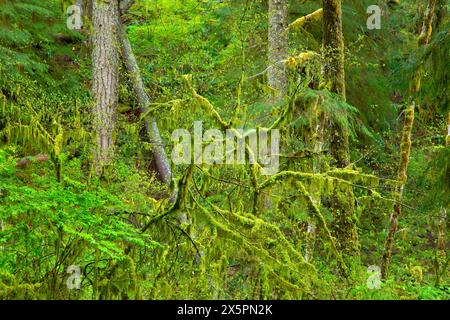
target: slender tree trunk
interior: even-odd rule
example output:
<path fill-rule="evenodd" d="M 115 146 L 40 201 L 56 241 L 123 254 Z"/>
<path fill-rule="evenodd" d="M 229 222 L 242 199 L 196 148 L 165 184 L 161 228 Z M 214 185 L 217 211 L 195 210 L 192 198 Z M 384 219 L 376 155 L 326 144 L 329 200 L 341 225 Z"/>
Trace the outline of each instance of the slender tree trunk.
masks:
<path fill-rule="evenodd" d="M 423 46 L 429 43 L 429 42 L 432 32 L 433 17 L 437 0 L 429 0 L 428 3 L 425 14 L 422 27 L 420 36 L 419 37 L 419 46 Z"/>
<path fill-rule="evenodd" d="M 386 240 L 382 261 L 381 271 L 383 280 L 387 280 L 388 272 L 392 256 L 393 241 L 398 228 L 398 220 L 403 208 L 401 204 L 403 197 L 404 186 L 407 180 L 407 174 L 411 144 L 411 134 L 414 121 L 415 106 L 417 102 L 415 102 L 405 110 L 405 117 L 402 134 L 400 149 L 401 150 L 399 167 L 398 170 L 398 179 L 401 184 L 397 190 L 396 199 L 397 200 L 390 218 L 389 231 Z M 422 28 L 419 34 L 418 43 L 418 47 L 420 47 L 428 44 L 431 36 L 434 11 L 435 10 L 436 0 L 428 0 L 427 8 L 423 19 Z M 418 95 L 421 88 L 421 79 L 423 70 L 422 66 L 419 66 L 413 78 L 413 82 L 410 88 L 410 95 L 412 99 L 418 100 Z"/>
<path fill-rule="evenodd" d="M 124 26 L 121 24 L 119 31 L 119 37 L 122 51 L 122 55 L 124 63 L 132 83 L 136 97 L 142 113 L 146 113 L 150 102 L 149 97 L 145 91 L 144 85 L 141 76 L 140 71 Z M 145 120 L 145 124 L 146 130 L 153 148 L 153 152 L 158 172 L 163 182 L 169 185 L 171 181 L 171 169 L 158 128 L 156 121 L 154 117 L 147 117 Z"/>
<path fill-rule="evenodd" d="M 382 278 L 385 280 L 387 276 L 387 271 L 391 260 L 393 243 L 395 234 L 398 228 L 398 219 L 402 211 L 402 200 L 404 188 L 407 178 L 407 171 L 411 146 L 411 135 L 414 122 L 414 106 L 409 106 L 404 112 L 404 122 L 401 140 L 400 160 L 398 170 L 397 179 L 402 182 L 396 191 L 395 201 L 396 200 L 393 211 L 390 217 L 390 226 L 386 241 L 381 268 Z"/>
<path fill-rule="evenodd" d="M 97 136 L 97 143 L 94 158 L 94 166 L 98 172 L 102 166 L 111 162 L 113 155 L 115 123 L 116 121 L 116 112 L 118 101 L 118 84 L 119 80 L 118 67 L 119 60 L 117 30 L 119 23 L 119 13 L 118 0 L 95 0 L 93 4 L 93 35 L 92 40 L 93 48 L 92 52 L 93 72 L 93 80 L 92 87 L 94 103 L 93 113 L 94 115 L 94 124 Z"/>
<path fill-rule="evenodd" d="M 274 90 L 267 101 L 271 104 L 282 103 L 287 94 L 288 86 L 287 71 L 285 61 L 288 56 L 288 0 L 269 0 L 268 19 L 268 65 L 267 71 L 268 79 L 268 86 Z M 254 210 L 265 211 L 272 210 L 273 204 L 271 200 L 269 191 L 265 191 L 254 198 Z"/>
<path fill-rule="evenodd" d="M 287 30 L 288 24 L 288 0 L 269 0 L 269 7 L 268 50 L 268 61 L 269 65 L 268 72 L 268 85 L 272 88 L 276 90 L 276 92 L 271 98 L 271 103 L 278 103 L 287 95 L 288 85 L 287 72 L 284 61 L 288 55 L 288 34 Z"/>
<path fill-rule="evenodd" d="M 345 77 L 344 40 L 342 26 L 342 11 L 341 0 L 323 0 L 323 53 L 324 63 L 323 68 L 324 82 L 324 86 L 331 91 L 341 96 L 342 100 L 346 100 Z M 359 249 L 357 227 L 357 219 L 355 215 L 354 199 L 354 195 L 352 186 L 346 185 L 340 185 L 336 187 L 335 193 L 330 200 L 330 207 L 333 213 L 334 220 L 333 225 L 333 232 L 337 240 L 338 247 L 345 255 L 352 256 L 359 255 Z M 346 167 L 350 164 L 349 147 L 349 138 L 348 129 L 340 126 L 335 122 L 331 122 L 327 133 L 330 145 L 330 152 L 335 160 L 338 168 L 342 168 Z"/>
<path fill-rule="evenodd" d="M 421 27 L 417 44 L 417 48 L 424 46 L 428 44 L 432 33 L 433 19 L 434 14 L 436 5 L 436 0 L 428 0 L 428 2 L 424 15 Z M 419 114 L 423 114 L 425 117 L 425 112 L 422 108 L 418 95 L 420 91 L 423 72 L 423 67 L 421 64 L 416 71 L 412 81 L 412 85 L 410 89 L 412 97 L 412 99 L 415 99 Z"/>
<path fill-rule="evenodd" d="M 342 29 L 342 13 L 341 0 L 323 0 L 323 51 L 324 63 L 323 70 L 325 86 L 332 92 L 339 94 L 345 102 L 346 100 L 345 69 L 344 44 L 344 39 Z M 337 167 L 345 167 L 350 164 L 349 149 L 349 136 L 347 128 L 342 128 L 335 122 L 331 124 L 329 136 L 330 140 L 330 152 L 337 163 Z"/>

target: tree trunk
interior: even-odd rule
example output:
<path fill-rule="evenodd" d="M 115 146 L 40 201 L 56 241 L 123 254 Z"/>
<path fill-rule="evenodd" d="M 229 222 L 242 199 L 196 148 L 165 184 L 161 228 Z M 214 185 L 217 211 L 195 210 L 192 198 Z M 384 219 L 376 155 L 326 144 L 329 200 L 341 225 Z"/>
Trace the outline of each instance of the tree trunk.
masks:
<path fill-rule="evenodd" d="M 95 0 L 93 4 L 93 35 L 92 40 L 93 48 L 92 52 L 93 72 L 93 80 L 92 87 L 94 103 L 94 125 L 97 136 L 97 143 L 94 158 L 94 167 L 98 173 L 102 166 L 111 162 L 113 154 L 115 124 L 116 120 L 116 112 L 118 101 L 118 84 L 119 80 L 118 67 L 119 58 L 118 47 L 117 29 L 119 25 L 119 13 L 118 0 Z"/>
<path fill-rule="evenodd" d="M 146 113 L 150 102 L 150 100 L 145 90 L 136 59 L 132 50 L 131 45 L 124 26 L 121 24 L 119 31 L 119 38 L 121 45 L 123 60 L 132 83 L 137 100 L 141 110 L 142 114 Z M 170 184 L 172 175 L 169 161 L 167 157 L 161 137 L 154 117 L 147 117 L 145 120 L 145 124 L 146 130 L 153 148 L 152 152 L 154 156 L 157 169 L 162 181 L 168 185 Z"/>
<path fill-rule="evenodd" d="M 324 65 L 324 74 L 327 87 L 332 91 L 342 96 L 343 100 L 346 100 L 345 85 L 344 52 L 344 41 L 342 29 L 342 13 L 341 0 L 323 0 L 323 46 L 325 62 Z"/>
<path fill-rule="evenodd" d="M 323 53 L 324 63 L 323 67 L 324 83 L 325 87 L 331 91 L 341 96 L 342 100 L 346 100 L 345 78 L 344 41 L 342 27 L 342 13 L 341 0 L 323 0 Z M 333 225 L 333 232 L 337 240 L 338 249 L 349 256 L 359 255 L 358 235 L 356 226 L 358 221 L 355 216 L 354 195 L 352 186 L 342 184 L 336 187 L 335 195 L 330 198 L 330 207 L 333 213 L 334 220 Z M 346 167 L 350 164 L 349 147 L 349 138 L 348 129 L 340 126 L 334 120 L 330 125 L 327 134 L 329 138 L 330 148 L 330 153 L 335 160 L 337 168 L 342 168 Z"/>
<path fill-rule="evenodd" d="M 390 228 L 386 240 L 385 249 L 383 254 L 381 270 L 383 280 L 385 280 L 387 276 L 387 272 L 391 259 L 394 236 L 398 228 L 398 219 L 402 211 L 402 205 L 401 203 L 405 184 L 407 180 L 407 171 L 411 146 L 411 135 L 414 122 L 414 106 L 409 106 L 404 112 L 404 123 L 402 133 L 400 152 L 400 159 L 397 177 L 401 184 L 396 191 L 395 203 L 393 211 L 390 218 Z"/>
<path fill-rule="evenodd" d="M 402 132 L 400 161 L 398 171 L 398 179 L 401 183 L 397 191 L 396 202 L 392 213 L 390 219 L 389 231 L 386 240 L 382 261 L 381 271 L 383 280 L 387 280 L 388 271 L 391 260 L 393 244 L 394 238 L 398 228 L 398 220 L 401 213 L 404 186 L 407 180 L 407 173 L 411 144 L 411 134 L 414 121 L 415 106 L 417 102 L 415 102 L 405 110 L 405 119 Z M 419 34 L 418 47 L 420 47 L 428 44 L 431 36 L 434 11 L 435 10 L 436 0 L 428 0 L 427 8 L 424 17 L 421 30 Z M 423 71 L 422 66 L 419 66 L 413 78 L 413 82 L 410 88 L 410 95 L 412 100 L 417 99 L 421 86 L 421 79 Z"/>
<path fill-rule="evenodd" d="M 433 16 L 434 14 L 436 4 L 436 0 L 429 0 L 428 3 L 423 22 L 421 33 L 419 37 L 419 46 L 423 46 L 429 43 L 432 31 Z"/>
<path fill-rule="evenodd" d="M 269 18 L 268 39 L 268 61 L 269 65 L 268 72 L 268 85 L 277 92 L 271 96 L 271 103 L 278 103 L 287 95 L 288 85 L 287 72 L 284 61 L 288 55 L 288 34 L 287 30 L 288 24 L 288 0 L 269 0 L 269 10 L 268 14 Z"/>
<path fill-rule="evenodd" d="M 325 87 L 331 91 L 341 96 L 344 101 L 346 101 L 345 70 L 344 43 L 342 28 L 342 13 L 341 0 L 323 0 L 323 50 L 324 64 L 323 68 L 324 82 Z M 337 163 L 337 167 L 345 167 L 350 164 L 349 149 L 349 136 L 347 128 L 342 128 L 336 123 L 332 123 L 329 134 L 330 140 L 330 152 Z"/>

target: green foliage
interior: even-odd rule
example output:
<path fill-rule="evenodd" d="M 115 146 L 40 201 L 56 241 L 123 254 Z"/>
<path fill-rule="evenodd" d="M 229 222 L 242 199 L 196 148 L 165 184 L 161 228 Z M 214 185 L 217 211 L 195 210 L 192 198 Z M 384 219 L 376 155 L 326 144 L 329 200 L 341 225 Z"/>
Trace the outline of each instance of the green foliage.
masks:
<path fill-rule="evenodd" d="M 12 0 L 1 0 L 0 5 L 0 76 L 2 88 L 18 76 L 25 74 L 33 79 L 46 83 L 51 82 L 55 75 L 66 83 L 72 79 L 65 79 L 58 62 L 61 56 L 74 57 L 71 47 L 56 40 L 57 36 L 67 32 L 64 23 L 64 16 L 61 12 L 56 0 L 49 1 L 29 0 L 18 1 Z M 69 32 L 68 38 L 72 37 L 73 41 L 80 38 L 78 34 Z M 74 85 L 73 79 L 69 85 Z"/>
<path fill-rule="evenodd" d="M 344 0 L 343 16 L 346 47 L 347 103 L 321 86 L 321 22 L 310 23 L 290 34 L 289 54 L 292 58 L 308 52 L 308 57 L 289 69 L 290 91 L 285 103 L 269 103 L 270 88 L 266 85 L 267 1 L 138 0 L 124 18 L 147 92 L 152 99 L 148 113 L 155 115 L 169 156 L 172 149 L 170 133 L 177 128 L 192 130 L 192 121 L 203 121 L 204 128 L 280 128 L 282 135 L 279 173 L 268 178 L 259 174 L 259 165 L 189 165 L 172 167 L 174 181 L 169 188 L 158 181 L 151 159 L 152 146 L 144 134 L 144 115 L 139 115 L 129 82 L 121 85 L 115 144 L 115 160 L 97 176 L 92 169 L 93 140 L 90 93 L 90 58 L 84 54 L 88 41 L 79 33 L 66 29 L 63 9 L 68 1 L 0 0 L 0 299 L 449 299 L 448 275 L 444 273 L 437 287 L 435 262 L 439 211 L 449 207 L 449 150 L 443 146 L 444 115 L 448 110 L 448 21 L 444 20 L 436 29 L 429 46 L 416 51 L 417 1 L 404 1 L 392 8 L 383 3 L 383 30 L 366 31 L 366 8 L 373 3 L 369 0 Z M 401 113 L 408 96 L 409 81 L 419 66 L 425 66 L 421 96 L 423 110 L 414 129 L 410 164 L 390 276 L 377 290 L 367 286 L 368 266 L 379 266 L 398 184 L 396 180 Z M 350 134 L 352 164 L 344 169 L 333 168 L 328 139 L 325 135 L 321 151 L 315 150 L 321 126 L 326 131 L 332 122 Z M 347 256 L 335 238 L 338 229 L 334 200 L 356 207 L 350 223 L 358 233 L 359 255 Z M 290 1 L 290 22 L 319 8 L 322 1 Z M 81 266 L 81 290 L 68 290 L 66 267 Z M 52 161 L 38 161 L 36 155 L 46 153 Z M 121 68 L 121 78 L 127 78 Z"/>
<path fill-rule="evenodd" d="M 149 235 L 141 233 L 123 216 L 123 212 L 134 210 L 134 206 L 127 204 L 119 197 L 112 194 L 100 187 L 90 187 L 84 182 L 66 177 L 62 183 L 50 179 L 35 172 L 28 176 L 16 171 L 12 149 L 0 149 L 1 181 L 0 218 L 2 225 L 0 236 L 3 253 L 0 260 L 0 269 L 13 274 L 20 272 L 21 278 L 33 283 L 42 281 L 42 277 L 50 277 L 48 285 L 55 281 L 53 288 L 46 288 L 42 282 L 34 288 L 36 297 L 44 297 L 52 291 L 65 286 L 61 276 L 69 265 L 87 266 L 93 260 L 97 259 L 120 262 L 129 259 L 124 252 L 124 246 L 133 246 L 148 250 L 154 250 L 159 244 L 151 239 Z M 17 298 L 15 290 L 3 289 L 0 282 L 0 297 Z M 67 165 L 70 169 L 75 169 L 81 163 L 75 160 Z M 13 242 L 15 250 L 7 250 Z M 12 282 L 17 286 L 23 283 Z"/>

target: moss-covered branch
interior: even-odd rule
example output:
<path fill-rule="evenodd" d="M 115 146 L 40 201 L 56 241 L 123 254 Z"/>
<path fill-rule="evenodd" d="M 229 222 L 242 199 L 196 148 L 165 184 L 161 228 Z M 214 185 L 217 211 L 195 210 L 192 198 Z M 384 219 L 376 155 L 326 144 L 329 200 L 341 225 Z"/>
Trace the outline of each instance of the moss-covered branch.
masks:
<path fill-rule="evenodd" d="M 319 21 L 323 16 L 323 9 L 321 8 L 305 16 L 299 18 L 290 24 L 288 28 L 291 30 L 294 30 L 304 26 L 306 24 L 310 22 L 317 21 Z"/>

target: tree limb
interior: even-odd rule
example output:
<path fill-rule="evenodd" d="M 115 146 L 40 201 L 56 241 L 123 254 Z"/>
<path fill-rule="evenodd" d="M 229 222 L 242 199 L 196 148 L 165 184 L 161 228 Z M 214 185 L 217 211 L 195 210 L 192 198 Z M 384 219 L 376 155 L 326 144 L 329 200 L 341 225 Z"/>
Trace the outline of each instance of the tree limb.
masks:
<path fill-rule="evenodd" d="M 297 29 L 308 23 L 312 21 L 317 21 L 323 17 L 323 9 L 321 8 L 312 13 L 305 16 L 301 17 L 297 19 L 288 26 L 288 29 Z"/>
<path fill-rule="evenodd" d="M 121 0 L 119 6 L 120 14 L 125 14 L 133 4 L 134 4 L 135 0 Z"/>

